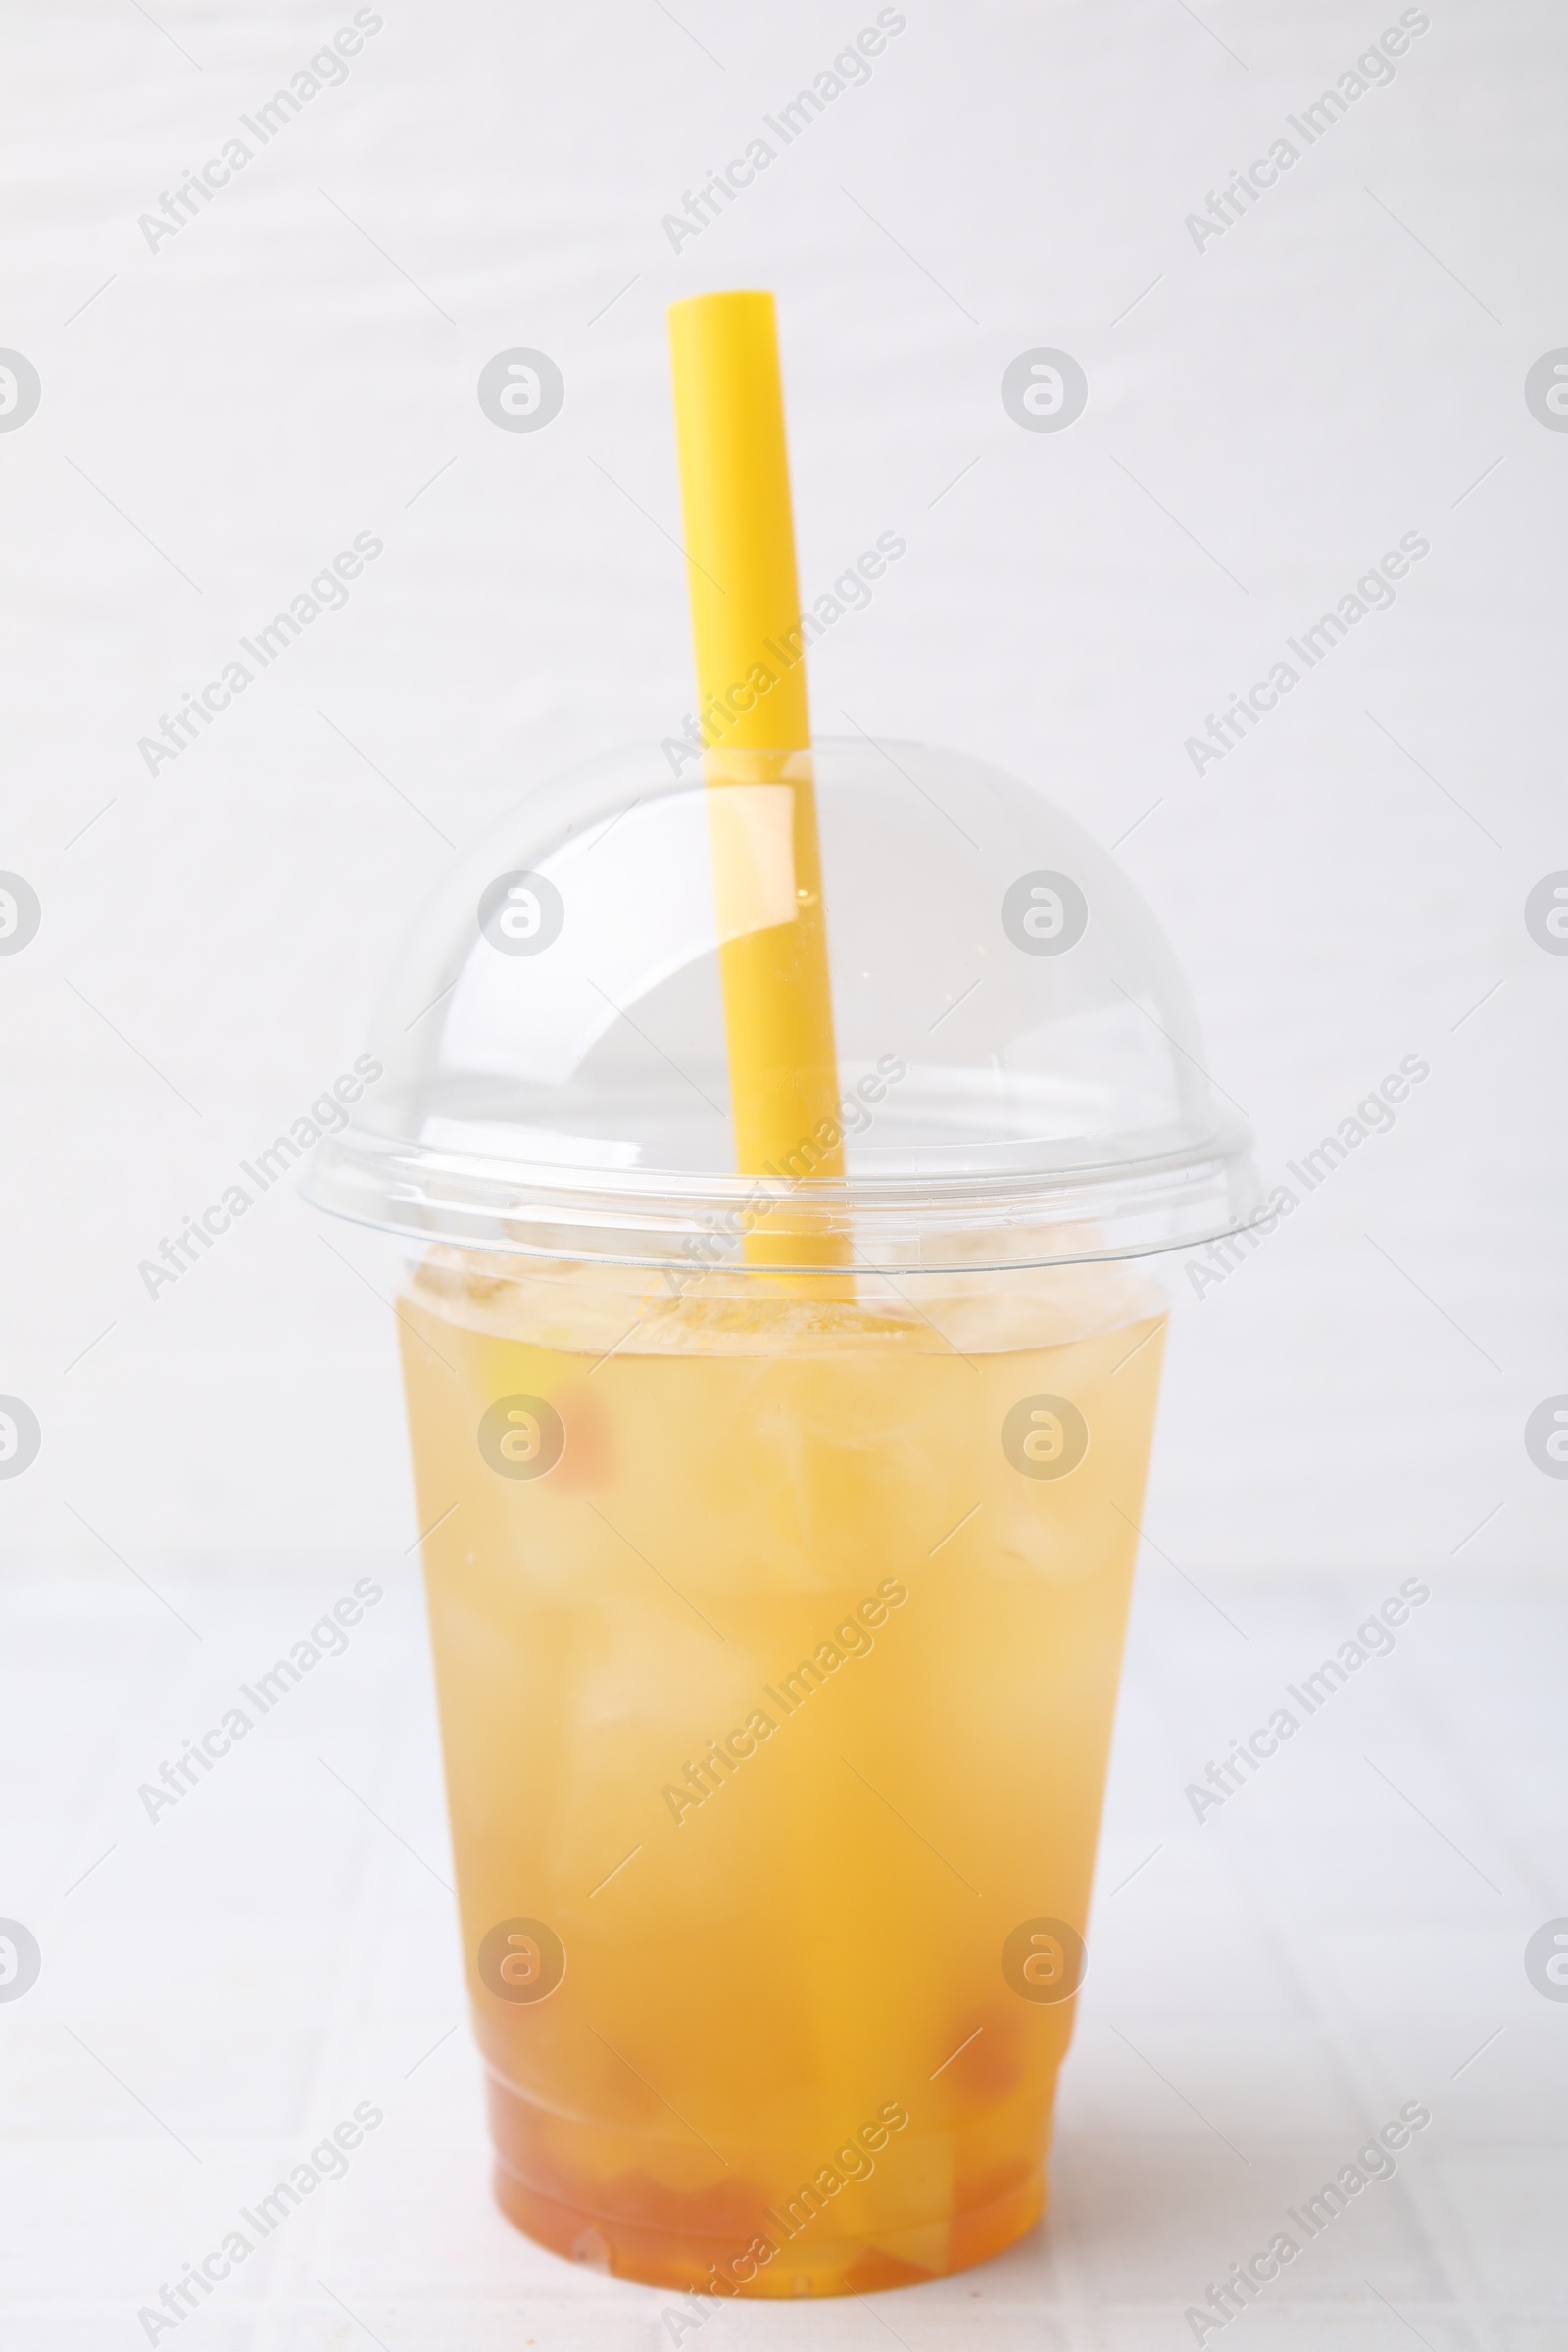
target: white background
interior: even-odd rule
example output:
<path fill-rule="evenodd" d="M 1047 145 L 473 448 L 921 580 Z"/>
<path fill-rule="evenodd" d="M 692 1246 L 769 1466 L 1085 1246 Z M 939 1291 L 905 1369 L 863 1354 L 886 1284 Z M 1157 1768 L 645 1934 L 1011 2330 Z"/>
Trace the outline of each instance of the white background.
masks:
<path fill-rule="evenodd" d="M 812 594 L 885 529 L 910 553 L 812 655 L 816 721 L 955 743 L 1036 780 L 1110 843 L 1154 806 L 1120 852 L 1186 961 L 1220 1082 L 1250 1113 L 1272 1177 L 1412 1052 L 1434 1074 L 1401 1113 L 1177 1334 L 1149 1524 L 1184 1565 L 1442 1558 L 1500 1503 L 1477 1556 L 1548 1560 L 1568 1498 L 1527 1461 L 1524 1416 L 1568 1381 L 1552 1206 L 1561 1157 L 1559 1014 L 1568 974 L 1522 927 L 1527 888 L 1568 859 L 1555 725 L 1568 443 L 1526 412 L 1525 368 L 1567 337 L 1562 122 L 1568 21 L 1527 0 L 1434 6 L 1431 29 L 1239 224 L 1198 253 L 1183 220 L 1398 16 L 1337 5 L 915 8 L 876 64 L 717 222 L 673 254 L 661 220 L 875 15 L 686 6 L 388 8 L 354 65 L 156 254 L 136 223 L 350 17 L 295 7 L 129 6 L 36 10 L 16 30 L 4 105 L 11 264 L 1 336 L 39 368 L 43 404 L 0 448 L 11 686 L 1 863 L 34 882 L 44 927 L 0 972 L 7 1124 L 0 1388 L 30 1401 L 46 1433 L 35 1471 L 0 1494 L 3 1529 L 39 1556 L 84 1562 L 98 1549 L 68 1504 L 137 1564 L 362 1557 L 413 1535 L 388 1320 L 284 1187 L 156 1302 L 135 1269 L 354 1057 L 383 963 L 445 858 L 539 775 L 618 741 L 664 735 L 692 700 L 663 325 L 666 301 L 711 285 L 771 284 L 781 307 L 804 585 Z M 1433 553 L 1240 750 L 1196 778 L 1183 741 L 1408 530 Z M 149 777 L 136 741 L 364 529 L 386 554 L 195 746 Z M 1006 361 L 1037 344 L 1066 347 L 1089 372 L 1088 412 L 1064 434 L 1024 433 L 998 397 Z M 496 430 L 474 397 L 483 361 L 516 343 L 546 349 L 565 373 L 564 413 L 537 435 Z"/>
<path fill-rule="evenodd" d="M 0 443 L 8 693 L 0 860 L 39 892 L 40 934 L 0 965 L 0 1385 L 40 1416 L 40 1458 L 0 1490 L 2 1913 L 31 1924 L 45 1973 L 1 2018 L 3 2292 L 21 2352 L 140 2344 L 134 2312 L 362 2097 L 387 2113 L 374 2147 L 178 2338 L 185 2352 L 666 2344 L 660 2296 L 600 2281 L 532 2249 L 495 2215 L 458 1958 L 392 1336 L 375 1250 L 277 1188 L 177 1286 L 149 1300 L 136 1266 L 354 1060 L 391 949 L 450 853 L 552 768 L 676 725 L 692 698 L 662 312 L 673 296 L 749 282 L 778 291 L 807 592 L 890 529 L 909 554 L 811 655 L 817 721 L 953 743 L 1034 779 L 1120 853 L 1186 962 L 1219 1083 L 1249 1110 L 1271 1181 L 1410 1054 L 1431 1079 L 1242 1269 L 1177 1319 L 1078 2037 L 1064 2084 L 1052 2223 L 997 2266 L 866 2307 L 724 2313 L 699 2350 L 906 2343 L 916 2352 L 1166 2352 L 1190 2304 L 1407 2099 L 1434 2109 L 1423 2147 L 1244 2327 L 1264 2351 L 1553 2352 L 1563 2339 L 1561 2027 L 1520 1965 L 1527 1937 L 1564 1909 L 1559 1615 L 1547 1603 L 1568 1494 L 1524 1453 L 1526 1414 L 1568 1384 L 1561 1251 L 1562 1001 L 1568 970 L 1525 933 L 1526 892 L 1568 861 L 1559 721 L 1567 444 L 1525 409 L 1526 368 L 1568 340 L 1567 18 L 1544 0 L 1432 0 L 1430 32 L 1235 228 L 1198 253 L 1183 219 L 1358 57 L 1398 8 L 1235 0 L 916 5 L 874 70 L 679 255 L 660 222 L 876 12 L 623 0 L 573 9 L 393 1 L 356 64 L 156 254 L 136 221 L 349 19 L 351 9 L 83 0 L 12 14 L 0 113 L 8 254 L 0 335 L 41 372 L 38 414 Z M 1413 1571 L 1433 1604 L 1259 1783 L 1199 1826 L 1182 1789 Z M 387 1601 L 256 1740 L 155 1827 L 135 1789 L 368 1569 Z M 1226 760 L 1196 778 L 1183 742 L 1408 530 L 1430 558 Z M 385 555 L 193 748 L 150 777 L 136 743 L 363 530 Z M 1041 344 L 1081 360 L 1090 406 L 1066 433 L 1021 432 L 998 397 L 1006 363 Z M 483 363 L 516 344 L 555 356 L 567 399 L 546 431 L 501 433 L 474 397 Z"/>

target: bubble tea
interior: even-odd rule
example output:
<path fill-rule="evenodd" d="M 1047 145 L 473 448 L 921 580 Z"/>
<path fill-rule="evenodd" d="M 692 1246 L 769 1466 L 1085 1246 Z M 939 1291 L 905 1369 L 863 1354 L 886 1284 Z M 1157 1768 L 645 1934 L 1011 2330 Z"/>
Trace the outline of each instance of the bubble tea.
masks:
<path fill-rule="evenodd" d="M 1042 2211 L 1054 2090 L 1084 1979 L 1094 1855 L 1165 1329 L 1161 1255 L 1236 1228 L 1255 1200 L 1246 1134 L 1213 1102 L 1182 979 L 1151 915 L 1109 857 L 1036 790 L 958 755 L 902 742 L 810 742 L 769 304 L 751 295 L 676 306 L 676 380 L 706 746 L 625 753 L 535 789 L 442 882 L 393 969 L 374 1037 L 387 1075 L 318 1153 L 314 1197 L 400 1244 L 398 1305 L 465 1953 L 504 2211 L 544 2245 L 627 2279 L 745 2296 L 861 2292 L 948 2274 L 1014 2241 Z"/>
<path fill-rule="evenodd" d="M 1004 2246 L 1037 2217 L 1052 2092 L 1070 2026 L 1164 1327 L 1157 1291 L 1137 1275 L 1036 1276 L 919 1298 L 756 1298 L 710 1281 L 673 1299 L 587 1270 L 536 1275 L 450 1252 L 427 1258 L 400 1302 L 406 1373 L 425 1555 L 463 1918 L 506 2211 L 543 2242 L 639 2278 L 784 2293 L 864 2290 L 947 2272 Z"/>

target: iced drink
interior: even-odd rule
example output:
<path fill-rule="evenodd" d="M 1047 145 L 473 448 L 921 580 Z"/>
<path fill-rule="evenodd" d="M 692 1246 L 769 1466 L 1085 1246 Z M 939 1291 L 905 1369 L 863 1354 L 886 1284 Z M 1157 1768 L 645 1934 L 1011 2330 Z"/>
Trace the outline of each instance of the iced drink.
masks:
<path fill-rule="evenodd" d="M 318 1150 L 311 1189 L 323 1207 L 396 1238 L 409 1263 L 399 1309 L 468 1985 L 487 2073 L 500 2204 L 526 2232 L 568 2257 L 662 2286 L 761 2296 L 857 2292 L 944 2276 L 1011 2244 L 1041 2213 L 1054 2082 L 1071 2030 L 1164 1330 L 1163 1293 L 1140 1268 L 1243 1226 L 1258 1199 L 1247 1134 L 1211 1089 L 1194 1009 L 1160 929 L 1111 857 L 1032 786 L 935 746 L 812 733 L 804 654 L 825 619 L 799 599 L 773 298 L 738 289 L 672 306 L 671 361 L 697 698 L 680 735 L 542 780 L 519 745 L 521 796 L 442 880 L 398 956 L 373 1030 L 383 1082 Z"/>
<path fill-rule="evenodd" d="M 894 1284 L 721 1275 L 695 1281 L 435 1249 L 408 1278 L 400 1314 L 463 1928 L 506 2212 L 534 2237 L 626 2278 L 746 2294 L 840 2293 L 910 2282 L 973 2263 L 1014 2240 L 1040 2213 L 1054 2081 L 1070 2034 L 1164 1330 L 1160 1293 L 1132 1267 L 1095 1264 Z"/>

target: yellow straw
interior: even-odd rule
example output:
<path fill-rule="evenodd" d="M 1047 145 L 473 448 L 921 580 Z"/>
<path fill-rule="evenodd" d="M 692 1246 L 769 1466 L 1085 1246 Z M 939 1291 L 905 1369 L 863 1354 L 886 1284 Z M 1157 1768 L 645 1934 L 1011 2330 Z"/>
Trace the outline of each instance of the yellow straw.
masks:
<path fill-rule="evenodd" d="M 719 954 L 737 1162 L 741 1173 L 835 1177 L 845 1170 L 839 1096 L 787 458 L 773 297 L 764 291 L 710 294 L 674 304 L 669 315 L 676 422 L 699 703 L 706 736 L 705 775 L 715 795 L 735 786 L 781 785 L 792 794 L 788 842 L 749 814 L 710 803 L 721 939 Z M 798 1232 L 789 1241 L 757 1235 L 752 1254 L 809 1264 L 848 1262 L 848 1241 Z M 791 919 L 780 919 L 780 873 L 795 902 Z"/>

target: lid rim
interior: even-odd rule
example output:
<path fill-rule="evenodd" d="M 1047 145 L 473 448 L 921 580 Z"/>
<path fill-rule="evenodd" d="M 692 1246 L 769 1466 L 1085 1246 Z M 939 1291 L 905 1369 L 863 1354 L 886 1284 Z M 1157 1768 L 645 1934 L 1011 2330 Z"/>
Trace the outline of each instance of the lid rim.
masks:
<path fill-rule="evenodd" d="M 1240 1120 L 1224 1120 L 1181 1146 L 1132 1158 L 1121 1154 L 1050 1165 L 903 1174 L 888 1172 L 835 1179 L 738 1172 L 631 1169 L 511 1160 L 480 1153 L 462 1153 L 357 1126 L 320 1139 L 312 1165 L 357 1165 L 365 1171 L 408 1169 L 507 1192 L 509 1200 L 520 1197 L 576 1205 L 594 1200 L 642 1204 L 663 1200 L 721 1212 L 761 1193 L 769 1200 L 808 1201 L 814 1212 L 865 1213 L 1014 1193 L 1032 1201 L 1095 1183 L 1120 1185 L 1238 1161 L 1252 1151 L 1251 1130 Z"/>
<path fill-rule="evenodd" d="M 738 1272 L 788 1271 L 800 1261 L 741 1256 L 745 1227 L 735 1212 L 749 1201 L 766 1210 L 768 1228 L 777 1235 L 853 1232 L 856 1263 L 873 1274 L 977 1273 L 984 1269 L 1113 1260 L 1198 1246 L 1244 1229 L 1257 1213 L 1258 1192 L 1245 1127 L 1209 1139 L 1210 1149 L 1043 1181 L 1026 1173 L 876 1189 L 810 1179 L 784 1185 L 734 1175 L 677 1192 L 619 1184 L 569 1188 L 520 1182 L 516 1170 L 450 1165 L 414 1148 L 345 1151 L 346 1135 L 322 1139 L 304 1177 L 305 1198 L 327 1213 L 425 1248 L 448 1246 L 497 1255 L 561 1261 L 584 1259 L 691 1274 L 727 1257 Z M 1052 1249 L 1052 1234 L 1069 1246 Z"/>

